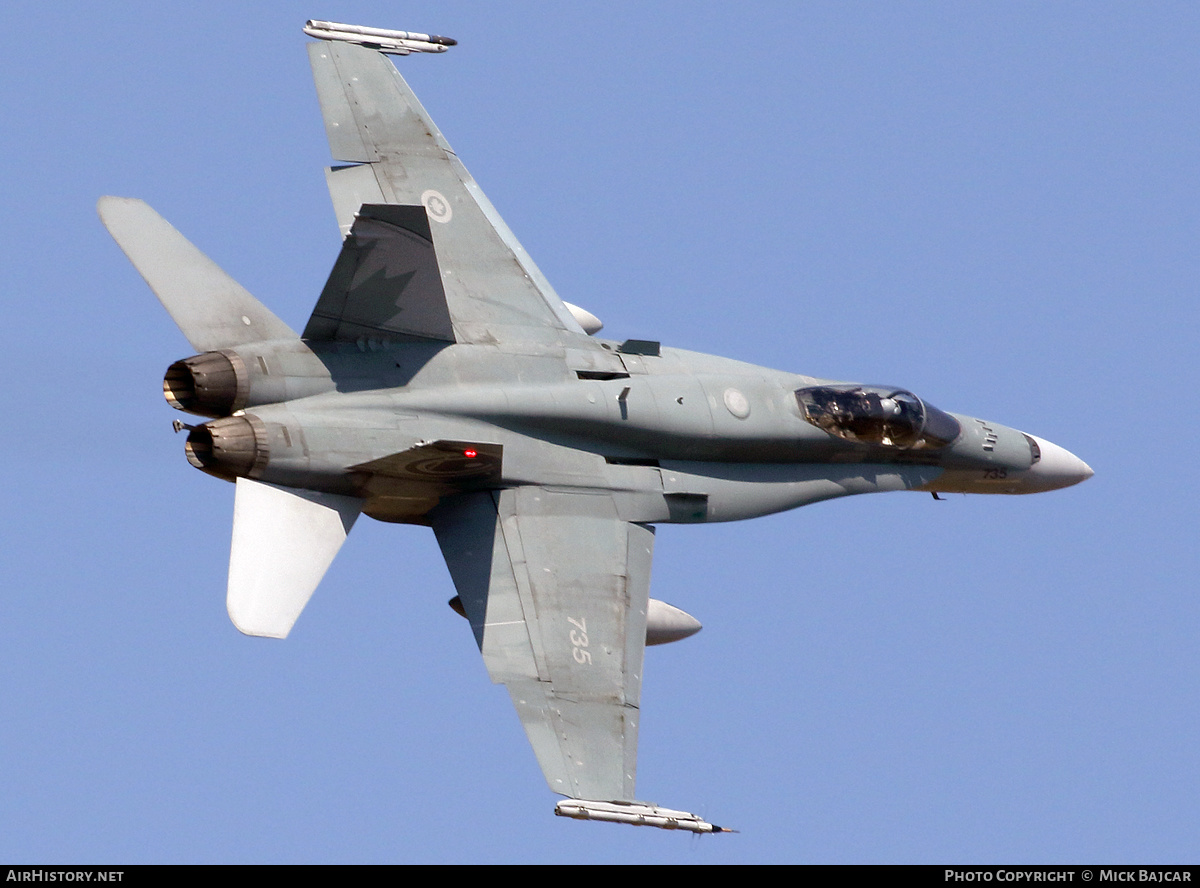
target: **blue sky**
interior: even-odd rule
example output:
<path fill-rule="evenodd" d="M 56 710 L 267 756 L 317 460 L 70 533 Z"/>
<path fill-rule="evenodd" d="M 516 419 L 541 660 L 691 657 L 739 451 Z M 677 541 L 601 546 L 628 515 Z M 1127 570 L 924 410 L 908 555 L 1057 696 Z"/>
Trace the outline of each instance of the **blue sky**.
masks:
<path fill-rule="evenodd" d="M 194 13 L 149 3 L 7 9 L 23 26 L 3 54 L 5 346 L 0 352 L 0 468 L 7 507 L 0 610 L 0 859 L 16 862 L 1195 862 L 1200 841 L 1200 735 L 1195 464 L 1200 202 L 1197 153 L 1200 11 L 1190 3 L 739 3 L 650 4 L 340 3 L 216 4 Z M 560 820 L 504 690 L 490 685 L 467 626 L 446 607 L 452 585 L 429 530 L 361 521 L 287 642 L 240 637 L 223 610 L 233 489 L 188 467 L 159 388 L 165 367 L 191 350 L 100 225 L 93 204 L 104 193 L 143 197 L 292 326 L 302 327 L 339 249 L 321 168 L 330 162 L 299 29 L 307 17 L 431 31 L 461 41 L 445 56 L 399 59 L 399 66 L 460 156 L 563 297 L 598 314 L 611 338 L 645 338 L 812 375 L 905 385 L 944 409 L 990 418 L 1057 442 L 1086 459 L 1097 475 L 1078 488 L 1032 497 L 861 496 L 741 524 L 659 528 L 651 594 L 687 609 L 706 625 L 698 636 L 646 655 L 638 795 L 742 829 L 740 836 L 696 837 Z"/>

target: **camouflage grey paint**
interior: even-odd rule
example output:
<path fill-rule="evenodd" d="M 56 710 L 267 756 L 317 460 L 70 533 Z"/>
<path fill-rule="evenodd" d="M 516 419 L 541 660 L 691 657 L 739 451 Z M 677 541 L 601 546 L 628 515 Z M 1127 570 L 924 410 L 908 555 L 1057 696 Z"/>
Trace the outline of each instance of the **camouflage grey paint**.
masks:
<path fill-rule="evenodd" d="M 903 390 L 835 382 L 633 340 L 622 343 L 588 337 L 500 218 L 388 59 L 363 46 L 316 42 L 308 48 L 332 154 L 347 165 L 326 170 L 344 244 L 303 335 L 299 337 L 140 200 L 102 197 L 97 209 L 110 232 L 200 354 L 174 363 L 163 382 L 169 404 L 211 420 L 189 427 L 185 455 L 195 467 L 237 484 L 228 607 L 237 627 L 248 634 L 285 637 L 361 511 L 379 520 L 432 526 L 492 680 L 506 685 L 551 789 L 575 799 L 628 802 L 634 799 L 638 716 L 655 524 L 736 521 L 847 495 L 892 491 L 1026 493 L 1067 486 L 1089 477 L 1092 470 L 1061 447 L 990 421 L 943 413 Z M 661 824 L 628 807 L 598 806 L 594 817 Z M 675 639 L 699 626 L 683 613 Z"/>

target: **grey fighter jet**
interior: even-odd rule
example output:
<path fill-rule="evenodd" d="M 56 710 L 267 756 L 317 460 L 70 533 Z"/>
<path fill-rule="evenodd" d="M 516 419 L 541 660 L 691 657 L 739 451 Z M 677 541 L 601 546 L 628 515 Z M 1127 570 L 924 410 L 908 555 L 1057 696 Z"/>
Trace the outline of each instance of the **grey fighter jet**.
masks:
<path fill-rule="evenodd" d="M 325 176 L 344 241 L 307 326 L 298 335 L 140 200 L 105 196 L 97 207 L 105 225 L 198 353 L 168 367 L 162 389 L 172 407 L 211 419 L 187 427 L 186 458 L 195 468 L 236 484 L 227 602 L 230 618 L 243 634 L 285 638 L 359 516 L 432 527 L 458 593 L 451 603 L 468 620 L 492 680 L 507 688 L 563 816 L 708 832 L 721 829 L 693 815 L 635 800 L 635 770 L 644 646 L 683 638 L 700 628 L 694 618 L 648 596 L 656 524 L 737 521 L 847 495 L 891 491 L 1021 494 L 1064 488 L 1092 476 L 1090 467 L 1060 446 L 992 421 L 942 411 L 903 388 L 826 380 L 635 340 L 605 341 L 593 316 L 562 301 L 491 205 L 385 54 L 446 50 L 454 41 L 434 36 L 310 21 L 308 51 L 333 158 Z"/>

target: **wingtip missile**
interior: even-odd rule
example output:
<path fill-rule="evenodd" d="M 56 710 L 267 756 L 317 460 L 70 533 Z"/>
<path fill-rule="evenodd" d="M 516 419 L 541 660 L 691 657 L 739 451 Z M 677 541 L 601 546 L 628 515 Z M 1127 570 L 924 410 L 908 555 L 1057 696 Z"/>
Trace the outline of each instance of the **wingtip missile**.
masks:
<path fill-rule="evenodd" d="M 738 831 L 710 823 L 691 813 L 660 807 L 651 803 L 619 801 L 608 802 L 573 799 L 565 799 L 555 806 L 555 815 L 580 820 L 594 820 L 640 826 L 651 826 L 668 830 L 682 830 L 697 833 L 732 833 Z"/>
<path fill-rule="evenodd" d="M 317 39 L 355 43 L 387 54 L 406 55 L 414 52 L 423 53 L 440 53 L 457 44 L 455 39 L 443 36 L 315 20 L 308 20 L 303 28 L 304 33 Z"/>

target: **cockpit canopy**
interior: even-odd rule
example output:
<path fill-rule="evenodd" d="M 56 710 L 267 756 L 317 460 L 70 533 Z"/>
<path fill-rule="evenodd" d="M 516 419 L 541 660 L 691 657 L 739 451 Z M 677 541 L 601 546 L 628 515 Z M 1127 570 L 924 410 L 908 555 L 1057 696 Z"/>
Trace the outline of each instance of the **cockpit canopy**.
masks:
<path fill-rule="evenodd" d="M 961 432 L 961 426 L 953 417 L 926 403 L 908 391 L 889 387 L 849 385 L 818 386 L 796 390 L 795 395 L 806 420 L 824 431 L 848 441 L 904 449 L 927 449 L 944 447 L 954 441 Z"/>

